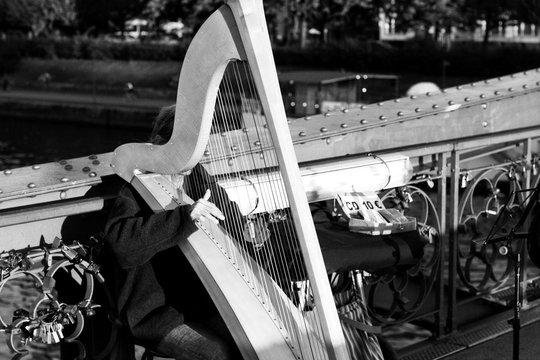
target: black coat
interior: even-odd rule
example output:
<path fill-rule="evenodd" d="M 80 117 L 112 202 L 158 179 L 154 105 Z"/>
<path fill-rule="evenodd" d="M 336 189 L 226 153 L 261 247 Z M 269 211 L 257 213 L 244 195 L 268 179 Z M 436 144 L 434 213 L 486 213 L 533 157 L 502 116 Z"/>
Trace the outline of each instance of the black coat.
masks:
<path fill-rule="evenodd" d="M 114 205 L 111 210 L 105 229 L 106 240 L 111 249 L 120 268 L 115 284 L 118 311 L 139 343 L 155 346 L 170 330 L 186 321 L 196 321 L 215 314 L 216 310 L 206 291 L 189 263 L 177 245 L 196 229 L 189 217 L 189 206 L 180 206 L 173 210 L 154 213 L 144 200 L 130 184 L 126 184 L 120 191 Z M 186 192 L 194 199 L 200 199 L 208 187 L 213 193 L 211 200 L 227 198 L 217 185 L 204 171 L 201 166 L 197 166 L 191 175 L 187 177 L 185 185 Z M 241 216 L 233 202 L 218 205 L 226 217 L 225 223 L 241 221 Z"/>

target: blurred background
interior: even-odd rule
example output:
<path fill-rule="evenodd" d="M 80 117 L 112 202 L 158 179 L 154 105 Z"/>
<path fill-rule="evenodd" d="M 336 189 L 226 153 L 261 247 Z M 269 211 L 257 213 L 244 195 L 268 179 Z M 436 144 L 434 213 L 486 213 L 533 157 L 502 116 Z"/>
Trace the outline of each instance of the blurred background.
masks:
<path fill-rule="evenodd" d="M 144 136 L 149 124 L 159 107 L 174 102 L 177 83 L 183 57 L 193 35 L 201 24 L 222 2 L 214 0 L 100 0 L 91 2 L 79 0 L 0 0 L 0 117 L 2 124 L 0 135 L 0 168 L 22 165 L 28 155 L 38 162 L 108 151 L 129 138 Z M 540 21 L 540 0 L 278 0 L 265 2 L 265 9 L 285 106 L 289 116 L 297 117 L 341 107 L 350 107 L 402 96 L 416 83 L 422 82 L 431 88 L 442 88 L 537 67 L 540 62 L 540 38 L 537 25 Z M 74 134 L 83 134 L 85 139 L 73 141 Z M 115 131 L 123 127 L 129 130 L 129 134 Z M 61 150 L 55 151 L 53 144 L 61 145 Z"/>
<path fill-rule="evenodd" d="M 0 170 L 109 152 L 125 142 L 146 141 L 154 117 L 161 107 L 174 103 L 183 58 L 193 36 L 204 21 L 223 2 L 212 0 L 0 0 Z M 285 108 L 289 117 L 298 117 L 373 103 L 416 93 L 422 93 L 540 67 L 540 0 L 271 0 L 264 3 Z M 428 331 L 405 324 L 397 332 L 392 345 L 397 349 L 431 336 Z M 0 313 L 21 303 L 20 292 L 27 298 L 25 282 L 20 282 L 0 295 Z M 58 351 L 37 344 L 38 349 L 31 359 L 59 359 Z M 8 356 L 5 347 L 0 349 L 0 358 Z"/>

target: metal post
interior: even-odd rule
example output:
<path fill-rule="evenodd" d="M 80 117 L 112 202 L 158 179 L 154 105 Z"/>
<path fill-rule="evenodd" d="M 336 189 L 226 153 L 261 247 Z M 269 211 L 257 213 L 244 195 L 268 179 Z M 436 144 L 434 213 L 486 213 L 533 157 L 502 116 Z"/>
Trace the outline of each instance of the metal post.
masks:
<path fill-rule="evenodd" d="M 448 173 L 447 169 L 448 153 L 440 153 L 437 160 L 438 164 L 439 174 L 437 198 L 438 210 L 440 217 L 439 242 L 439 260 L 436 291 L 436 307 L 437 311 L 435 317 L 436 326 L 435 331 L 436 332 L 435 336 L 438 337 L 444 334 L 445 319 L 443 314 L 444 304 L 444 293 L 445 281 L 444 277 L 445 253 L 447 243 L 446 224 L 446 217 L 447 213 L 446 209 L 447 203 L 446 195 L 447 189 L 447 179 Z"/>
<path fill-rule="evenodd" d="M 460 172 L 460 153 L 456 150 L 451 151 L 451 172 L 450 177 L 451 181 L 450 188 L 450 222 L 448 231 L 449 241 L 448 264 L 449 262 L 448 297 L 447 332 L 453 332 L 457 329 L 456 318 L 456 301 L 457 281 L 458 253 L 458 238 L 459 212 L 458 208 L 459 204 Z"/>
<path fill-rule="evenodd" d="M 521 308 L 528 308 L 527 295 L 527 274 L 525 270 L 526 266 L 526 261 L 520 261 L 521 280 L 520 287 L 522 295 L 521 300 Z M 525 165 L 527 166 L 531 165 L 532 159 L 532 149 L 533 145 L 532 138 L 528 138 L 523 141 L 523 148 Z M 523 179 L 523 188 L 527 189 L 531 188 L 531 181 L 532 169 L 528 170 L 528 168 L 525 172 Z M 526 259 L 526 252 L 527 254 L 526 246 L 521 246 L 521 259 Z M 523 229 L 528 229 L 531 221 L 527 218 L 524 224 Z M 524 196 L 526 197 L 532 194 L 530 193 L 525 193 Z M 520 241 L 526 241 L 525 239 Z"/>

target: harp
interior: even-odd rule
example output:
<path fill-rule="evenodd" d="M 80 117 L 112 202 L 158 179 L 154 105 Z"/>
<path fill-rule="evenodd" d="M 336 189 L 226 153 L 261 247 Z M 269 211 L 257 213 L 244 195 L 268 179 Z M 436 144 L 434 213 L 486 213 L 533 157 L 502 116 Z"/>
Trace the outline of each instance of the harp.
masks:
<path fill-rule="evenodd" d="M 227 226 L 222 227 L 206 221 L 197 222 L 196 228 L 180 246 L 189 259 L 218 307 L 245 359 L 348 359 L 345 341 L 335 307 L 306 196 L 302 184 L 280 92 L 261 0 L 229 0 L 204 23 L 192 41 L 185 58 L 179 80 L 173 132 L 170 140 L 162 146 L 139 143 L 124 144 L 115 150 L 112 165 L 115 172 L 135 187 L 155 211 L 173 208 L 182 202 L 193 201 L 179 196 L 167 175 L 187 172 L 202 163 L 205 175 L 196 180 L 192 193 L 201 193 L 210 182 L 215 188 L 212 200 L 219 207 L 232 207 L 238 211 L 228 211 Z M 202 172 L 194 171 L 190 177 Z"/>

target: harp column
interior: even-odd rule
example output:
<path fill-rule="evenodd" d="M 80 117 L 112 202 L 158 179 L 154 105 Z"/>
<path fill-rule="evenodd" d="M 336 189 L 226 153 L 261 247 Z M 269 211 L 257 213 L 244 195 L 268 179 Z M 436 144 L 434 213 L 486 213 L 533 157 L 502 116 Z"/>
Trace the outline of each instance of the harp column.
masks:
<path fill-rule="evenodd" d="M 325 344 L 330 359 L 349 359 L 344 337 L 333 299 L 311 214 L 303 186 L 284 109 L 265 19 L 262 1 L 256 0 L 229 0 L 225 2 L 231 9 L 237 22 L 249 65 L 252 71 L 267 119 L 268 128 L 276 145 L 276 151 L 295 224 L 308 274 L 313 287 L 314 297 L 319 300 L 316 309 L 321 320 Z"/>

